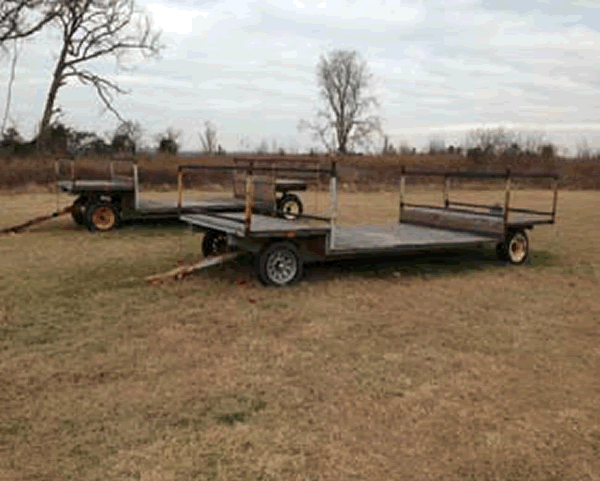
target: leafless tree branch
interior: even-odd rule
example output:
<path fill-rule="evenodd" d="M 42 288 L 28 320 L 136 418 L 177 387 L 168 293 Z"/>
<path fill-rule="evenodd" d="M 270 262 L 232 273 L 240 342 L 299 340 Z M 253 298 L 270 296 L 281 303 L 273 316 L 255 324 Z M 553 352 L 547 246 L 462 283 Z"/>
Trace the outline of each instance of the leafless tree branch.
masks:
<path fill-rule="evenodd" d="M 57 0 L 2 0 L 0 3 L 0 47 L 6 51 L 5 45 L 8 41 L 29 37 L 37 32 L 54 19 L 58 15 L 59 3 Z"/>
<path fill-rule="evenodd" d="M 44 132 L 49 127 L 53 106 L 59 90 L 72 77 L 77 78 L 84 84 L 93 86 L 104 106 L 118 118 L 121 123 L 126 122 L 114 106 L 113 94 L 127 93 L 114 82 L 88 69 L 82 69 L 81 64 L 108 56 L 116 58 L 117 66 L 122 68 L 121 59 L 127 52 L 140 53 L 144 58 L 159 57 L 163 46 L 160 42 L 160 32 L 154 30 L 149 17 L 135 8 L 135 0 L 57 0 L 60 6 L 56 17 L 62 28 L 62 46 L 55 67 L 40 126 L 40 132 Z"/>

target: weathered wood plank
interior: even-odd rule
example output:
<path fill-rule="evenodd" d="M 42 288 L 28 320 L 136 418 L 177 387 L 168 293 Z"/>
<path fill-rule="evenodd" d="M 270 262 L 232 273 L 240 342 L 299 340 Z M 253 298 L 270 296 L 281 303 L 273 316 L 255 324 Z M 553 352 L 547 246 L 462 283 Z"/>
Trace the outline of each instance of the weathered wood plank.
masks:
<path fill-rule="evenodd" d="M 443 229 L 452 229 L 493 234 L 504 234 L 504 226 L 502 217 L 492 215 L 463 213 L 446 210 L 430 209 L 423 207 L 405 207 L 402 212 L 402 223 L 433 227 Z"/>
<path fill-rule="evenodd" d="M 423 246 L 421 247 L 467 244 L 485 243 L 494 241 L 498 236 L 479 235 L 416 225 L 391 223 L 387 224 L 356 226 L 341 226 L 336 233 L 335 251 L 342 250 L 373 250 L 390 249 L 414 246 Z"/>

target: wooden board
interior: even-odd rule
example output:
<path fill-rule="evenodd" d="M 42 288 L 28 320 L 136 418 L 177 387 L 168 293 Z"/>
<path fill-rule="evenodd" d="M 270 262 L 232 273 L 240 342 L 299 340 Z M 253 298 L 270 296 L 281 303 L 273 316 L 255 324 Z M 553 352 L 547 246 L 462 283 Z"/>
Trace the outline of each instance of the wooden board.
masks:
<path fill-rule="evenodd" d="M 466 246 L 498 241 L 498 236 L 489 235 L 478 235 L 435 228 L 418 226 L 406 224 L 389 223 L 375 225 L 341 226 L 336 231 L 334 248 L 333 253 L 344 251 L 356 252 L 363 251 L 379 251 L 386 250 L 440 247 Z"/>
<path fill-rule="evenodd" d="M 402 214 L 402 222 L 404 223 L 450 229 L 454 229 L 481 233 L 498 234 L 504 234 L 503 216 L 491 213 L 459 212 L 449 210 L 424 207 L 404 207 Z M 551 222 L 551 215 L 546 215 L 530 214 L 514 212 L 509 212 L 508 221 L 508 226 L 532 226 L 538 224 L 545 224 Z"/>
<path fill-rule="evenodd" d="M 432 227 L 444 229 L 451 229 L 483 233 L 503 235 L 504 233 L 503 217 L 493 215 L 465 213 L 439 209 L 434 209 L 422 207 L 404 207 L 401 217 L 402 223 Z"/>

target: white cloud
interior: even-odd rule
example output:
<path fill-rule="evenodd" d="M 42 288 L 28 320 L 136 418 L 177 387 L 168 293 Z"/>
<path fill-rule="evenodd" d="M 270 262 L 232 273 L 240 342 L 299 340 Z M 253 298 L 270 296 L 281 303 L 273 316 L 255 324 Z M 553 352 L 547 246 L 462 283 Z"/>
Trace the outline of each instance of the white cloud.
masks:
<path fill-rule="evenodd" d="M 193 20 L 199 16 L 207 18 L 209 12 L 192 10 L 183 10 L 172 7 L 168 7 L 158 3 L 153 3 L 146 6 L 151 13 L 154 23 L 164 31 L 170 33 L 174 33 L 180 35 L 186 35 L 191 33 L 193 29 Z"/>
<path fill-rule="evenodd" d="M 498 10 L 490 13 L 475 0 L 450 0 L 440 9 L 434 1 L 413 3 L 328 0 L 256 0 L 252 2 L 225 0 L 202 2 L 202 9 L 175 6 L 179 0 L 138 0 L 149 7 L 156 24 L 165 30 L 164 41 L 169 47 L 160 61 L 138 62 L 134 72 L 115 73 L 112 58 L 90 64 L 89 69 L 105 74 L 133 93 L 115 97 L 117 106 L 129 118 L 141 120 L 150 134 L 167 128 L 171 122 L 186 132 L 185 148 L 195 149 L 199 143 L 192 126 L 208 118 L 221 125 L 225 150 L 235 149 L 237 134 L 251 135 L 257 144 L 261 136 L 294 139 L 309 146 L 308 137 L 297 133 L 298 119 L 311 117 L 319 100 L 314 71 L 319 55 L 331 48 L 352 48 L 362 52 L 378 81 L 375 90 L 383 105 L 380 112 L 390 134 L 418 139 L 423 135 L 458 132 L 483 126 L 486 121 L 507 125 L 518 120 L 515 129 L 541 130 L 558 135 L 589 135 L 590 145 L 600 144 L 600 124 L 587 122 L 598 117 L 597 100 L 600 88 L 595 67 L 600 34 L 592 28 L 592 15 L 567 2 L 564 15 L 545 14 L 533 3 L 527 14 Z M 18 120 L 24 133 L 28 134 L 38 120 L 59 48 L 56 34 L 36 36 L 32 42 L 22 44 L 10 116 Z M 101 132 L 112 129 L 117 121 L 110 115 L 96 116 L 101 106 L 93 88 L 68 85 L 59 92 L 59 104 L 69 113 L 68 122 Z M 8 78 L 10 61 L 0 63 L 0 79 Z M 3 79 L 0 84 L 0 107 L 5 104 L 6 89 Z"/>

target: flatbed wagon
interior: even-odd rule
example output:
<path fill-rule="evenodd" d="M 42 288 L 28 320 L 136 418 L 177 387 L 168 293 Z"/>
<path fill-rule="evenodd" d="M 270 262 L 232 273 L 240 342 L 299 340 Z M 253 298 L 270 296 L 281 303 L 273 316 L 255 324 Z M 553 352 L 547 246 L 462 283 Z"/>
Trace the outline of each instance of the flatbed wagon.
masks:
<path fill-rule="evenodd" d="M 180 219 L 204 232 L 203 252 L 206 257 L 233 251 L 249 252 L 255 255 L 259 278 L 264 284 L 282 286 L 293 284 L 302 276 L 303 265 L 310 262 L 378 255 L 454 248 L 492 244 L 501 260 L 520 265 L 528 259 L 529 241 L 526 231 L 538 225 L 555 223 L 558 183 L 558 177 L 553 174 L 523 174 L 507 172 L 499 174 L 456 172 L 439 173 L 401 170 L 400 195 L 398 223 L 338 226 L 337 168 L 334 161 L 326 173 L 330 179 L 330 213 L 327 218 L 303 213 L 293 221 L 264 213 L 255 213 L 253 207 L 256 198 L 255 175 L 261 172 L 250 165 L 246 171 L 245 208 L 243 212 L 210 212 L 181 214 Z M 503 179 L 505 183 L 505 205 L 485 205 L 451 201 L 449 197 L 450 180 L 454 178 L 471 179 Z M 510 205 L 511 180 L 516 178 L 553 179 L 553 205 L 551 211 L 515 208 Z M 443 206 L 410 204 L 405 199 L 405 182 L 409 176 L 444 176 Z M 180 172 L 184 170 L 219 169 L 219 166 L 188 165 L 180 167 Z M 311 173 L 310 169 L 303 169 L 303 173 Z M 295 173 L 299 169 L 288 169 Z"/>
<path fill-rule="evenodd" d="M 181 214 L 196 212 L 230 212 L 243 211 L 245 207 L 244 195 L 240 194 L 241 184 L 236 179 L 237 172 L 233 171 L 233 195 L 228 198 L 200 199 L 189 199 L 181 197 L 176 199 L 164 200 L 150 199 L 141 192 L 138 165 L 132 160 L 110 161 L 110 175 L 103 179 L 81 179 L 76 175 L 75 160 L 57 161 L 58 187 L 59 191 L 77 197 L 70 210 L 75 223 L 85 225 L 92 231 L 106 231 L 116 228 L 123 220 L 162 219 L 178 219 Z M 303 210 L 302 200 L 295 192 L 306 190 L 306 184 L 303 180 L 287 179 L 277 179 L 267 187 L 273 191 L 268 202 L 256 203 L 255 210 L 274 212 L 284 218 L 295 219 Z M 66 178 L 61 178 L 61 166 L 66 162 L 70 164 L 70 175 Z M 117 175 L 115 171 L 125 169 L 128 175 Z"/>

